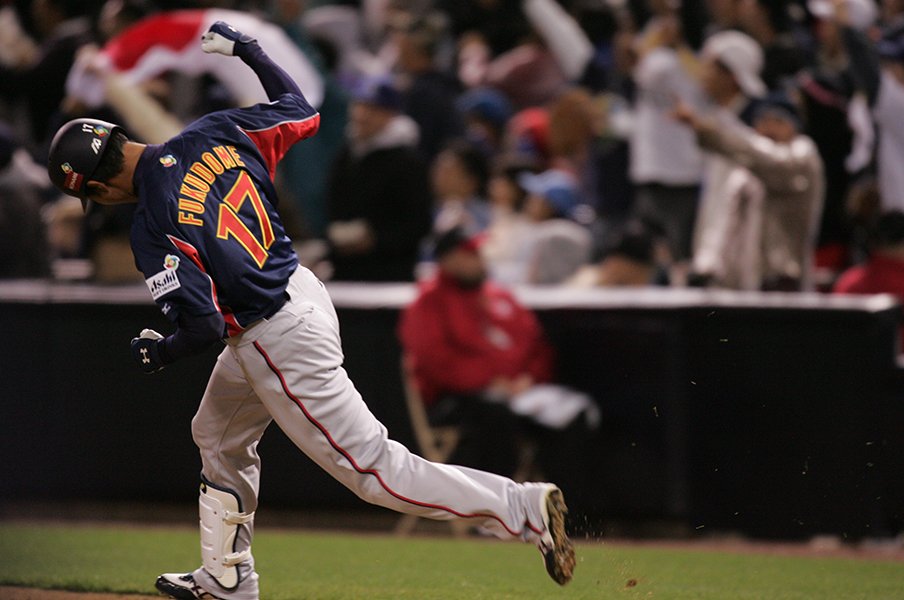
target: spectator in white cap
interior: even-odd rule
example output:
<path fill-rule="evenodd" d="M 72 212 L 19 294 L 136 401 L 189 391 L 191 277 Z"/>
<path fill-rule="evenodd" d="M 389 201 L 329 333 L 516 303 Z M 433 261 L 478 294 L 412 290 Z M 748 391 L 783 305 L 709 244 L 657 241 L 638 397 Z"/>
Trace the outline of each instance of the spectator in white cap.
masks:
<path fill-rule="evenodd" d="M 704 92 L 716 107 L 709 116 L 717 128 L 727 131 L 743 130 L 745 124 L 752 123 L 756 99 L 766 94 L 766 87 L 760 77 L 763 61 L 762 49 L 752 38 L 738 31 L 725 31 L 714 34 L 707 39 L 701 52 L 703 70 L 701 79 Z M 730 156 L 705 151 L 701 196 L 693 236 L 691 273 L 688 278 L 691 285 L 706 285 L 716 266 L 721 261 L 722 241 L 731 216 L 731 207 L 723 200 L 731 194 L 731 177 L 738 164 Z M 679 110 L 688 108 L 681 103 Z"/>
<path fill-rule="evenodd" d="M 767 88 L 760 76 L 763 65 L 763 51 L 759 44 L 749 36 L 738 31 L 723 31 L 715 34 L 707 39 L 701 52 L 703 66 L 702 83 L 705 92 L 714 103 L 721 108 L 730 110 L 743 120 L 749 123 L 752 116 L 753 100 L 766 94 Z"/>
<path fill-rule="evenodd" d="M 801 123 L 797 107 L 785 93 L 772 93 L 758 103 L 754 115 L 754 127 L 723 128 L 713 119 L 699 116 L 687 106 L 679 107 L 675 116 L 693 129 L 702 148 L 734 165 L 726 178 L 718 206 L 720 219 L 700 233 L 705 242 L 695 255 L 693 265 L 696 273 L 706 278 L 708 284 L 726 288 L 772 291 L 799 291 L 811 287 L 811 266 L 817 226 L 823 203 L 824 186 L 823 166 L 815 145 L 810 138 L 800 133 Z"/>

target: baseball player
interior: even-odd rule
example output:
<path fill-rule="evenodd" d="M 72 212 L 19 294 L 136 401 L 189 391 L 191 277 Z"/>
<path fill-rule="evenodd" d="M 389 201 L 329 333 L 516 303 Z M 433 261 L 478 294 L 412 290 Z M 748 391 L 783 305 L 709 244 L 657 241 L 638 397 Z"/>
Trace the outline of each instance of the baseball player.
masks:
<path fill-rule="evenodd" d="M 428 462 L 387 437 L 386 429 L 371 413 L 343 369 L 339 326 L 333 305 L 322 283 L 299 263 L 279 218 L 273 178 L 276 165 L 291 145 L 317 132 L 320 118 L 288 75 L 268 58 L 257 41 L 218 21 L 201 37 L 203 51 L 238 57 L 257 74 L 271 102 L 208 114 L 162 145 L 145 145 L 129 140 L 119 125 L 83 118 L 64 124 L 52 141 L 48 166 L 51 181 L 66 194 L 103 204 L 138 203 L 131 231 L 131 247 L 154 300 L 176 328 L 168 337 L 146 328 L 131 343 L 132 354 L 142 372 L 153 373 L 222 339 L 225 343 L 191 426 L 202 460 L 199 506 L 202 566 L 189 573 L 165 573 L 156 580 L 156 589 L 175 598 L 258 599 L 259 587 L 251 549 L 261 467 L 256 445 L 273 420 L 304 453 L 364 500 L 402 512 L 435 519 L 467 519 L 503 537 L 517 538 L 538 545 L 550 576 L 561 585 L 571 580 L 575 563 L 573 547 L 563 528 L 566 509 L 561 491 L 551 483 L 521 483 L 477 470 Z"/>

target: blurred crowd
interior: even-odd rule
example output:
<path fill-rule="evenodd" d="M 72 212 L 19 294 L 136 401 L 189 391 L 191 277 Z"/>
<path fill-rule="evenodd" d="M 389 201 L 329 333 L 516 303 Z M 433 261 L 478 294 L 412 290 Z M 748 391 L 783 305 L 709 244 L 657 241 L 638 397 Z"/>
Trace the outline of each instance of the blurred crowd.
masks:
<path fill-rule="evenodd" d="M 1 0 L 0 13 L 0 277 L 92 278 L 100 283 L 139 280 L 127 245 L 131 207 L 88 207 L 53 191 L 43 167 L 53 132 L 68 119 L 89 115 L 122 124 L 132 139 L 160 144 L 199 115 L 222 107 L 251 104 L 265 98 L 251 71 L 232 61 L 212 61 L 197 49 L 200 33 L 217 18 L 231 22 L 261 41 L 266 51 L 291 73 L 323 118 L 319 134 L 290 151 L 277 173 L 282 213 L 303 261 L 325 279 L 353 281 L 414 281 L 435 272 L 434 241 L 452 228 L 464 232 L 482 255 L 489 278 L 504 285 L 615 286 L 702 286 L 744 290 L 904 292 L 904 0 L 364 0 L 349 2 L 314 0 L 200 1 L 151 0 Z"/>

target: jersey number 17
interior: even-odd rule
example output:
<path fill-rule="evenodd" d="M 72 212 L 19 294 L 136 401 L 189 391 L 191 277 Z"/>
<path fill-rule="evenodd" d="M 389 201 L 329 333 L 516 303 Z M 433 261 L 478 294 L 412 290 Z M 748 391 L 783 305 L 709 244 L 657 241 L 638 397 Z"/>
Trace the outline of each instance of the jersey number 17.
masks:
<path fill-rule="evenodd" d="M 241 170 L 233 186 L 224 198 L 219 210 L 217 230 L 217 238 L 226 240 L 231 236 L 249 253 L 259 268 L 262 268 L 268 257 L 268 250 L 275 238 L 271 222 L 258 192 L 251 178 L 246 171 Z M 239 213 L 247 199 L 249 200 L 260 225 L 261 236 L 259 240 L 239 217 Z"/>

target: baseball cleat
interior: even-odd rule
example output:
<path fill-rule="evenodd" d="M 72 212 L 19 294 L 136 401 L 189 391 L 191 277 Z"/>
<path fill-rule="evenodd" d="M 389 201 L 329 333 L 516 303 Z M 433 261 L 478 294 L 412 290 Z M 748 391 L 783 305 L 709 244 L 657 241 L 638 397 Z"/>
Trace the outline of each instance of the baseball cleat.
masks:
<path fill-rule="evenodd" d="M 205 590 L 199 585 L 195 581 L 192 573 L 186 573 L 182 574 L 174 573 L 167 573 L 159 576 L 155 583 L 155 587 L 162 593 L 172 598 L 180 600 L 222 600 L 221 598 L 210 593 Z"/>
<path fill-rule="evenodd" d="M 566 585 L 572 578 L 576 562 L 573 544 L 567 535 L 565 529 L 565 516 L 569 510 L 565 504 L 563 494 L 559 488 L 551 485 L 543 497 L 542 511 L 546 528 L 538 543 L 538 547 L 543 555 L 547 572 L 554 581 L 560 585 Z"/>

